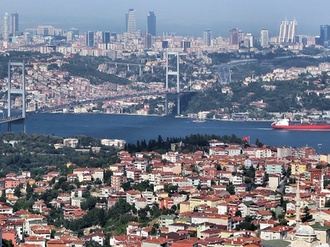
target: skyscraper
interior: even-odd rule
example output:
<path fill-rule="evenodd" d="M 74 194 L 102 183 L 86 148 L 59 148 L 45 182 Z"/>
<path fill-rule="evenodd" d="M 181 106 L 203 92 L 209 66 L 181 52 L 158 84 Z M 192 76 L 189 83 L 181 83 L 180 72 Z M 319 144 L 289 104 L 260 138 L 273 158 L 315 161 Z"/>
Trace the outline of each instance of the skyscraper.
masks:
<path fill-rule="evenodd" d="M 210 29 L 208 29 L 204 31 L 203 34 L 203 41 L 204 45 L 209 46 L 211 46 L 212 37 L 212 33 Z"/>
<path fill-rule="evenodd" d="M 261 46 L 264 48 L 268 47 L 269 43 L 269 33 L 268 29 L 262 29 L 261 31 L 260 40 Z"/>
<path fill-rule="evenodd" d="M 247 33 L 244 38 L 244 45 L 245 47 L 250 48 L 254 47 L 254 38 L 252 34 L 251 33 Z"/>
<path fill-rule="evenodd" d="M 189 41 L 183 40 L 181 43 L 181 48 L 183 48 L 183 51 L 185 52 L 189 51 L 188 50 L 191 46 L 191 42 Z"/>
<path fill-rule="evenodd" d="M 146 34 L 145 37 L 145 47 L 146 49 L 150 49 L 152 46 L 152 35 L 150 34 Z"/>
<path fill-rule="evenodd" d="M 19 17 L 18 13 L 13 13 L 15 14 L 11 14 L 11 23 L 10 27 L 11 27 L 10 33 L 14 36 L 17 36 L 18 35 L 19 27 Z"/>
<path fill-rule="evenodd" d="M 320 28 L 320 33 L 319 44 L 323 46 L 327 46 L 329 45 L 330 35 L 330 25 L 321 25 Z"/>
<path fill-rule="evenodd" d="M 289 25 L 288 34 L 287 42 L 291 43 L 295 42 L 295 38 L 297 29 L 297 22 L 295 19 L 291 21 Z"/>
<path fill-rule="evenodd" d="M 10 24 L 10 17 L 8 13 L 5 13 L 4 18 L 4 35 L 3 37 L 5 41 L 9 41 Z"/>
<path fill-rule="evenodd" d="M 229 32 L 229 45 L 239 45 L 239 30 L 236 28 L 232 29 Z"/>
<path fill-rule="evenodd" d="M 137 32 L 136 31 L 136 13 L 134 9 L 129 9 L 128 13 L 126 15 L 126 32 L 131 33 Z"/>
<path fill-rule="evenodd" d="M 102 32 L 102 43 L 107 43 L 105 44 L 110 43 L 110 32 L 108 31 L 104 32 Z"/>
<path fill-rule="evenodd" d="M 282 22 L 280 26 L 279 39 L 279 43 L 291 43 L 295 42 L 295 38 L 297 29 L 297 22 L 295 19 L 289 22 L 287 19 L 283 21 Z"/>
<path fill-rule="evenodd" d="M 86 43 L 86 46 L 91 47 L 95 46 L 94 45 L 94 33 L 93 31 L 89 31 L 85 33 L 87 34 L 86 35 L 85 39 Z"/>
<path fill-rule="evenodd" d="M 156 17 L 154 13 L 154 11 L 149 11 L 149 13 L 147 17 L 147 30 L 146 34 L 151 34 L 152 36 L 156 36 Z"/>
<path fill-rule="evenodd" d="M 286 20 L 282 21 L 282 22 L 280 26 L 279 39 L 279 43 L 283 43 L 287 42 L 288 36 L 289 22 Z"/>

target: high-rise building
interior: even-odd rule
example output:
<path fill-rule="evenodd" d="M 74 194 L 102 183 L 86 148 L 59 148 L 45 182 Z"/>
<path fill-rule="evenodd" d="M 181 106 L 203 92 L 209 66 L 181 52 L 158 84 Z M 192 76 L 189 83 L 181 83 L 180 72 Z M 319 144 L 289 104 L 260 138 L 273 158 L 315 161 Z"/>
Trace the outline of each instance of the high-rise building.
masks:
<path fill-rule="evenodd" d="M 260 35 L 260 41 L 261 47 L 265 48 L 269 46 L 269 33 L 268 29 L 262 29 Z"/>
<path fill-rule="evenodd" d="M 55 35 L 56 34 L 55 30 L 57 30 L 52 26 L 38 26 L 36 31 L 38 35 L 47 36 L 51 35 Z"/>
<path fill-rule="evenodd" d="M 247 33 L 244 38 L 244 45 L 245 47 L 250 48 L 254 47 L 254 38 L 252 34 L 251 33 Z"/>
<path fill-rule="evenodd" d="M 76 28 L 72 28 L 68 31 L 70 31 L 74 34 L 72 35 L 78 36 L 79 34 L 79 30 Z"/>
<path fill-rule="evenodd" d="M 241 44 L 243 44 L 245 36 L 244 32 L 241 30 L 239 30 L 238 33 L 238 42 L 241 47 Z"/>
<path fill-rule="evenodd" d="M 94 45 L 94 32 L 92 31 L 88 31 L 87 33 L 86 31 L 85 43 L 86 41 L 86 46 L 91 47 L 95 46 Z"/>
<path fill-rule="evenodd" d="M 156 36 L 156 16 L 154 12 L 155 11 L 149 11 L 149 13 L 147 17 L 147 29 L 146 34 L 151 34 L 152 36 Z"/>
<path fill-rule="evenodd" d="M 150 49 L 152 46 L 152 35 L 150 34 L 146 34 L 145 37 L 145 47 L 146 49 Z"/>
<path fill-rule="evenodd" d="M 18 35 L 19 27 L 19 17 L 18 13 L 15 13 L 11 14 L 11 23 L 10 27 L 11 27 L 10 33 L 14 36 L 17 36 Z"/>
<path fill-rule="evenodd" d="M 115 32 L 111 32 L 110 35 L 110 40 L 112 41 L 116 41 L 117 39 L 117 33 Z"/>
<path fill-rule="evenodd" d="M 136 31 L 136 13 L 134 9 L 129 9 L 128 13 L 126 15 L 126 32 L 131 33 L 137 32 Z"/>
<path fill-rule="evenodd" d="M 282 22 L 280 26 L 279 39 L 279 43 L 293 43 L 295 42 L 297 27 L 297 22 L 295 19 L 289 22 L 287 19 L 283 21 Z"/>
<path fill-rule="evenodd" d="M 110 43 L 110 32 L 108 31 L 104 31 L 106 32 L 102 32 L 102 43 L 106 43 L 106 44 Z"/>
<path fill-rule="evenodd" d="M 287 20 L 286 20 L 282 21 L 282 22 L 280 26 L 279 39 L 279 43 L 286 43 L 288 39 L 288 35 L 289 23 Z"/>
<path fill-rule="evenodd" d="M 295 19 L 291 21 L 289 25 L 288 33 L 287 42 L 292 43 L 296 42 L 295 41 L 296 34 L 297 28 L 297 22 Z"/>
<path fill-rule="evenodd" d="M 321 25 L 320 28 L 320 32 L 319 45 L 325 46 L 329 46 L 330 34 L 330 25 Z"/>
<path fill-rule="evenodd" d="M 203 41 L 204 45 L 209 46 L 211 46 L 212 37 L 212 33 L 210 29 L 206 30 L 203 32 Z"/>
<path fill-rule="evenodd" d="M 188 41 L 185 40 L 181 42 L 181 48 L 183 48 L 183 51 L 185 52 L 189 51 L 187 50 L 191 47 L 191 43 L 192 42 Z"/>
<path fill-rule="evenodd" d="M 239 30 L 236 28 L 232 29 L 229 32 L 229 45 L 239 45 Z"/>
<path fill-rule="evenodd" d="M 162 43 L 162 48 L 166 48 L 165 49 L 169 47 L 169 41 L 167 40 L 163 40 Z"/>
<path fill-rule="evenodd" d="M 4 37 L 4 41 L 9 41 L 10 24 L 10 17 L 8 13 L 5 13 L 4 18 L 4 34 L 3 39 Z"/>

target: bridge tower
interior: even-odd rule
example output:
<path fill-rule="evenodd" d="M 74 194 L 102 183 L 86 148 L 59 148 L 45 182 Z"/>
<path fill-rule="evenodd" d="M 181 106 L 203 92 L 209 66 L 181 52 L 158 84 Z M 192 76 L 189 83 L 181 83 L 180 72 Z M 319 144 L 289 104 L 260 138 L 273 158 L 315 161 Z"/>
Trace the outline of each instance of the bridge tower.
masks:
<path fill-rule="evenodd" d="M 177 95 L 177 115 L 178 115 L 182 114 L 180 112 L 180 88 L 179 75 L 180 77 L 179 70 L 179 53 L 177 52 L 166 52 L 166 87 L 165 106 L 165 114 L 168 115 L 168 95 L 172 93 L 170 92 L 169 91 L 169 76 L 176 76 L 176 90 L 175 94 Z M 173 57 L 174 55 L 176 58 L 176 70 L 169 70 L 169 58 Z"/>
<path fill-rule="evenodd" d="M 22 62 L 13 62 L 9 61 L 8 66 L 8 97 L 7 101 L 8 107 L 8 113 L 7 117 L 10 118 L 12 117 L 12 107 L 11 96 L 13 95 L 17 95 L 17 94 L 22 96 L 22 109 L 21 118 L 19 119 L 23 119 L 24 132 L 25 132 L 25 128 L 26 108 L 26 99 L 25 78 L 25 65 L 24 61 Z M 12 87 L 12 69 L 16 69 L 14 68 L 21 68 L 21 83 L 18 88 L 16 87 Z M 8 124 L 8 131 L 11 131 L 11 124 L 15 121 L 9 121 Z"/>

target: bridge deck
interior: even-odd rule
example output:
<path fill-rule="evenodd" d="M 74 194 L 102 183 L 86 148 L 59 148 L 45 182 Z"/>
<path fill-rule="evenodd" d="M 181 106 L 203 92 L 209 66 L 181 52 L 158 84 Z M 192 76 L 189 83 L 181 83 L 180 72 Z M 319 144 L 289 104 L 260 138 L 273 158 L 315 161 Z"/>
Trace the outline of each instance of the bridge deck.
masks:
<path fill-rule="evenodd" d="M 21 115 L 17 115 L 19 116 L 14 116 L 10 117 L 0 118 L 0 124 L 6 123 L 13 122 L 21 120 L 22 120 L 25 118 Z"/>

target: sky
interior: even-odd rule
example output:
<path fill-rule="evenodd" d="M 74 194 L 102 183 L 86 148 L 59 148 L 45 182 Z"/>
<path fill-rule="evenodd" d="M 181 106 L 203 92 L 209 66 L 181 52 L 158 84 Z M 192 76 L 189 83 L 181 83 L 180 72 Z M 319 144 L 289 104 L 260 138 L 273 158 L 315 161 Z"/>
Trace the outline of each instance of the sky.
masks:
<path fill-rule="evenodd" d="M 18 12 L 21 32 L 26 28 L 35 28 L 39 25 L 52 25 L 56 28 L 68 29 L 74 27 L 78 28 L 82 33 L 88 30 L 95 31 L 109 31 L 121 33 L 125 32 L 125 13 L 131 8 L 136 10 L 138 30 L 144 31 L 146 26 L 146 17 L 150 9 L 154 11 L 157 18 L 157 34 L 160 35 L 164 32 L 170 32 L 185 36 L 189 35 L 202 36 L 203 30 L 211 29 L 214 37 L 220 36 L 227 37 L 230 29 L 238 28 L 244 32 L 259 35 L 261 29 L 269 29 L 271 36 L 278 35 L 280 23 L 285 19 L 291 20 L 295 18 L 298 23 L 298 34 L 319 35 L 319 25 L 324 24 L 330 24 L 330 0 L 324 0 L 225 0 L 0 0 L 0 16 L 4 16 L 6 12 L 11 13 Z"/>

